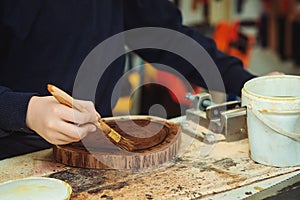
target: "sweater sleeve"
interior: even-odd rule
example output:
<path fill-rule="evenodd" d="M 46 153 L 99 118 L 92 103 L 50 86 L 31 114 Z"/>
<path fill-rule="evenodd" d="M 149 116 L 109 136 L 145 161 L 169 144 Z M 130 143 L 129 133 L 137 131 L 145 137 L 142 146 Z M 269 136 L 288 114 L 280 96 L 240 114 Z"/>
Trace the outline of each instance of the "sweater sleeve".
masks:
<path fill-rule="evenodd" d="M 225 87 L 226 93 L 232 93 L 240 96 L 242 88 L 245 82 L 254 77 L 254 76 L 244 69 L 241 61 L 234 57 L 224 54 L 218 50 L 214 41 L 210 38 L 205 36 L 198 31 L 190 27 L 184 26 L 182 23 L 182 17 L 180 12 L 173 3 L 167 0 L 130 0 L 125 3 L 124 8 L 125 26 L 126 30 L 144 27 L 159 27 L 171 29 L 187 35 L 201 45 L 212 59 L 220 73 Z M 169 52 L 157 49 L 142 49 L 135 52 L 148 62 L 159 63 L 170 66 L 178 71 L 189 81 L 203 87 L 208 87 L 204 81 L 202 76 L 197 72 L 193 66 L 184 59 Z M 163 38 L 164 43 L 169 40 L 169 38 Z M 203 68 L 208 66 L 200 66 Z M 143 37 L 142 35 L 137 37 Z M 130 44 L 126 44 L 130 47 Z"/>
<path fill-rule="evenodd" d="M 32 24 L 33 24 L 35 19 L 38 14 L 41 3 L 41 1 L 37 0 L 32 0 L 28 1 L 24 0 L 17 0 L 13 1 L 7 0 L 0 0 L 0 35 L 1 39 L 0 50 L 0 58 L 1 62 L 0 71 L 5 74 L 2 64 L 5 64 L 6 60 L 6 57 L 8 57 L 12 38 L 12 34 L 16 34 L 13 36 L 19 39 L 24 39 L 29 32 Z M 16 92 L 11 90 L 8 85 L 4 84 L 1 79 L 0 82 L 0 137 L 3 137 L 15 131 L 28 132 L 33 132 L 27 128 L 26 123 L 26 116 L 28 104 L 31 98 L 36 93 L 30 93 Z M 14 77 L 9 77 L 12 79 Z"/>
<path fill-rule="evenodd" d="M 23 93 L 13 92 L 9 89 L 5 87 L 0 87 L 0 137 L 6 136 L 7 135 L 11 132 L 15 131 L 28 132 L 32 132 L 27 128 L 26 123 L 26 116 L 28 104 L 30 99 L 34 94 L 35 93 Z"/>

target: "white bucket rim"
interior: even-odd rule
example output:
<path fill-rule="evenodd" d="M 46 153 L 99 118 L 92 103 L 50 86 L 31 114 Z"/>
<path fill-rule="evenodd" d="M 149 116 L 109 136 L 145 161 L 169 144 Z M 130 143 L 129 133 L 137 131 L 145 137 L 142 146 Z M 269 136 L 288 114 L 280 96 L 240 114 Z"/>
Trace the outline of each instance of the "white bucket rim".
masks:
<path fill-rule="evenodd" d="M 299 79 L 300 81 L 300 76 L 294 75 L 272 75 L 268 76 L 263 76 L 254 78 L 250 80 L 245 83 L 243 89 L 242 87 L 242 91 L 245 95 L 246 94 L 259 98 L 263 98 L 268 100 L 272 100 L 281 101 L 279 100 L 286 101 L 292 101 L 299 100 L 300 102 L 300 96 L 290 97 L 274 97 L 258 94 L 255 93 L 250 91 L 246 88 L 250 86 L 249 85 L 258 80 L 265 79 L 279 79 L 286 78 L 295 79 Z"/>

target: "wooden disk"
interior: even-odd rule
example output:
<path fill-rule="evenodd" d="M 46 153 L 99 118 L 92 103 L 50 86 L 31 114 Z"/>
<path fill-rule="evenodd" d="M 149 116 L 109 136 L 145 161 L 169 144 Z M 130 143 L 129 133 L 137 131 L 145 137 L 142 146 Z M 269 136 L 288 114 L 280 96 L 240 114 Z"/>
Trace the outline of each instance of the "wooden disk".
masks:
<path fill-rule="evenodd" d="M 156 167 L 170 160 L 178 153 L 181 136 L 180 126 L 179 125 L 163 119 L 155 117 L 133 116 L 128 117 L 106 118 L 105 122 L 123 136 L 128 136 L 120 127 L 132 121 L 139 126 L 146 126 L 147 132 L 151 132 L 151 129 L 156 131 L 157 127 L 161 127 L 160 131 L 156 134 L 165 135 L 165 137 L 161 142 L 157 144 L 154 142 L 151 148 L 143 149 L 133 152 L 129 152 L 122 150 L 113 144 L 101 133 L 90 134 L 80 142 L 69 144 L 68 145 L 54 146 L 53 151 L 55 160 L 66 165 L 85 168 L 106 169 L 143 169 Z M 150 142 L 145 137 L 144 141 Z M 133 128 L 135 133 L 137 128 Z M 143 139 L 138 139 L 143 143 Z M 128 124 L 127 128 L 131 126 Z"/>

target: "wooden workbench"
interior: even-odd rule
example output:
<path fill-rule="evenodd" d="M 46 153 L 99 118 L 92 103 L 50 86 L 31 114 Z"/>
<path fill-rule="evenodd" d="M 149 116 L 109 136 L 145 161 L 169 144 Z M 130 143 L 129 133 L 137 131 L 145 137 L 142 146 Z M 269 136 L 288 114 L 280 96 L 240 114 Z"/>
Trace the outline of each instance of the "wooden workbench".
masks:
<path fill-rule="evenodd" d="M 209 146 L 190 136 L 182 133 L 182 145 L 180 154 L 170 162 L 166 163 L 158 168 L 141 171 L 109 170 L 98 170 L 74 168 L 63 165 L 55 162 L 52 157 L 52 149 L 37 152 L 0 161 L 0 182 L 20 178 L 39 176 L 54 177 L 68 182 L 73 187 L 72 199 L 181 199 L 212 198 L 217 195 L 224 194 L 239 188 L 258 183 L 262 181 L 292 173 L 299 171 L 300 167 L 295 167 L 279 168 L 266 166 L 255 163 L 249 158 L 249 148 L 247 139 L 231 143 L 221 142 Z M 203 151 L 208 152 L 208 155 L 204 155 Z M 257 191 L 262 188 L 256 187 Z"/>

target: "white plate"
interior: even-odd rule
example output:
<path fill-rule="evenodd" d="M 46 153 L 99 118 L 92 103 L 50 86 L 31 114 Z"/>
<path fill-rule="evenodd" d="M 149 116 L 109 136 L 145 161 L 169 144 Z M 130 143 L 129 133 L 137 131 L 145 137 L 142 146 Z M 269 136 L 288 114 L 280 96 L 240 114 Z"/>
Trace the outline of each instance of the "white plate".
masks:
<path fill-rule="evenodd" d="M 36 177 L 31 177 L 33 178 L 28 178 L 8 181 L 0 184 L 0 199 L 3 200 L 49 200 L 68 200 L 72 192 L 70 185 L 63 181 L 56 179 L 52 178 Z"/>

